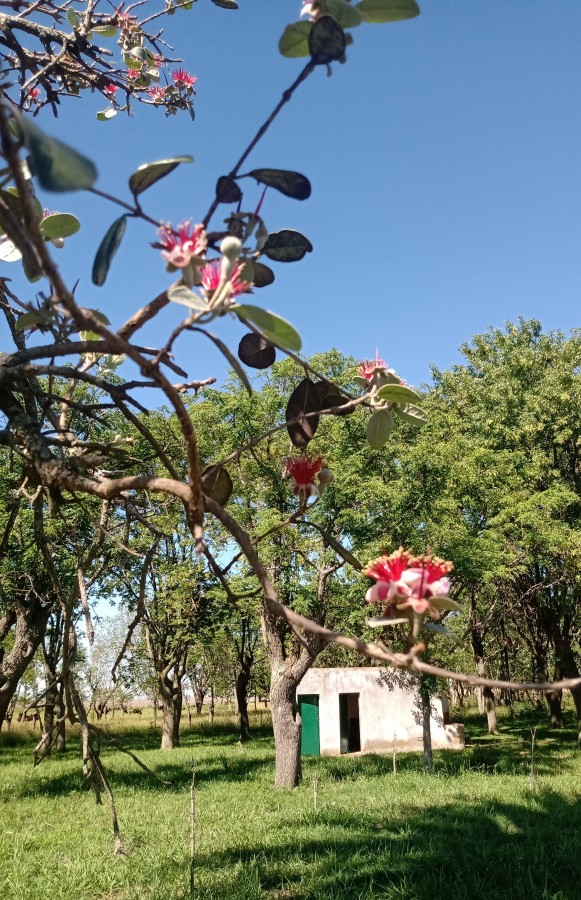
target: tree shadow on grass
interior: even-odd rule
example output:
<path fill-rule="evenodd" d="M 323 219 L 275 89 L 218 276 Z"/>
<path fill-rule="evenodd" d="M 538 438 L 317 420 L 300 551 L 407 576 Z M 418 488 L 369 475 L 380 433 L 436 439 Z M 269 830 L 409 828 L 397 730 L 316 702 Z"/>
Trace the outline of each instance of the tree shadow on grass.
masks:
<path fill-rule="evenodd" d="M 578 850 L 581 827 L 581 804 L 547 790 L 531 797 L 526 805 L 508 802 L 436 804 L 391 820 L 389 811 L 374 812 L 363 819 L 343 810 L 326 809 L 303 816 L 302 825 L 311 825 L 312 837 L 295 840 L 286 828 L 279 842 L 216 853 L 208 852 L 197 854 L 197 867 L 213 871 L 237 873 L 234 881 L 211 886 L 211 877 L 200 876 L 199 899 L 240 898 L 266 897 L 316 900 L 419 900 L 505 898 L 512 900 L 578 900 L 581 895 L 581 855 Z M 244 870 L 251 872 L 254 886 L 245 883 Z"/>

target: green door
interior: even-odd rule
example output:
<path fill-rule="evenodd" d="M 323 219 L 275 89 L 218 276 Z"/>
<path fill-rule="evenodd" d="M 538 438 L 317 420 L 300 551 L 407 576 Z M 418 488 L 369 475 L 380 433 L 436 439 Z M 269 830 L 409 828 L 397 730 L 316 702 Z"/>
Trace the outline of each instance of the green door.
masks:
<path fill-rule="evenodd" d="M 302 725 L 301 734 L 301 754 L 316 756 L 320 755 L 319 719 L 319 695 L 299 695 L 298 699 L 300 716 Z"/>

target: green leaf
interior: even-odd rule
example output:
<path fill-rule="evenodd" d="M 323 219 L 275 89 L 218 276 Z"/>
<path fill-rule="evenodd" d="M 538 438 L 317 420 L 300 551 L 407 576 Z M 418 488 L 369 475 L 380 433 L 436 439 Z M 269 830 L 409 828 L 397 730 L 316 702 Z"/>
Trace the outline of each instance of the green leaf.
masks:
<path fill-rule="evenodd" d="M 240 318 L 246 319 L 256 325 L 264 335 L 274 343 L 286 349 L 296 352 L 301 351 L 302 343 L 299 335 L 290 323 L 271 312 L 255 306 L 246 304 L 234 306 L 232 311 Z"/>
<path fill-rule="evenodd" d="M 239 8 L 236 0 L 211 0 L 215 5 L 221 8 L 232 10 L 236 10 Z"/>
<path fill-rule="evenodd" d="M 356 375 L 351 379 L 354 385 L 366 391 L 368 387 L 368 381 L 362 376 Z"/>
<path fill-rule="evenodd" d="M 366 625 L 369 627 L 377 627 L 394 626 L 402 624 L 409 624 L 409 619 L 406 617 L 380 616 L 381 617 L 366 618 Z"/>
<path fill-rule="evenodd" d="M 169 288 L 167 292 L 168 298 L 171 301 L 195 310 L 207 310 L 209 305 L 206 299 L 199 295 L 184 284 L 176 284 Z"/>
<path fill-rule="evenodd" d="M 192 156 L 186 155 L 176 157 L 141 165 L 129 178 L 129 187 L 135 198 L 136 197 L 151 186 L 174 170 L 181 163 L 190 163 L 194 161 Z"/>
<path fill-rule="evenodd" d="M 373 449 L 378 450 L 384 446 L 388 439 L 394 427 L 394 420 L 390 410 L 378 410 L 372 414 L 367 426 L 367 438 L 370 445 Z"/>
<path fill-rule="evenodd" d="M 102 336 L 96 332 L 88 330 L 79 332 L 80 339 L 84 342 L 87 341 L 98 341 L 103 340 Z"/>
<path fill-rule="evenodd" d="M 371 23 L 385 23 L 405 20 L 416 17 L 420 14 L 420 8 L 415 0 L 361 0 L 355 6 L 361 13 L 364 21 Z"/>
<path fill-rule="evenodd" d="M 407 404 L 403 406 L 395 405 L 392 410 L 405 422 L 415 425 L 422 425 L 427 423 L 428 417 L 424 410 L 412 404 Z"/>
<path fill-rule="evenodd" d="M 326 6 L 328 14 L 332 16 L 342 28 L 351 28 L 360 25 L 362 21 L 362 16 L 360 11 L 345 0 L 326 0 Z"/>
<path fill-rule="evenodd" d="M 47 191 L 63 192 L 90 188 L 98 176 L 94 163 L 62 142 L 46 134 L 28 119 L 18 114 L 18 122 L 27 148 L 30 154 L 30 162 L 41 186 Z"/>
<path fill-rule="evenodd" d="M 22 219 L 22 212 L 20 202 L 18 196 L 14 191 L 9 189 L 10 190 L 0 190 L 0 198 L 2 201 L 11 211 L 15 215 L 19 221 Z M 0 225 L 0 235 L 4 234 L 4 230 Z"/>
<path fill-rule="evenodd" d="M 88 309 L 98 321 L 105 325 L 110 326 L 111 323 L 107 316 L 101 311 L 97 309 Z M 101 339 L 98 334 L 97 339 Z"/>
<path fill-rule="evenodd" d="M 421 401 L 421 396 L 416 392 L 407 386 L 399 384 L 387 384 L 380 388 L 376 394 L 379 398 L 388 402 L 399 403 L 405 403 L 417 401 Z"/>
<path fill-rule="evenodd" d="M 452 599 L 448 597 L 441 596 L 441 597 L 436 596 L 430 598 L 430 602 L 436 609 L 441 610 L 449 610 L 460 611 L 462 607 L 458 603 Z"/>
<path fill-rule="evenodd" d="M 47 317 L 42 312 L 33 310 L 19 316 L 16 322 L 15 327 L 16 331 L 22 331 L 46 323 Z"/>
<path fill-rule="evenodd" d="M 313 247 L 309 240 L 298 231 L 290 229 L 285 229 L 278 232 L 271 233 L 268 238 L 262 249 L 262 253 L 272 260 L 280 262 L 293 262 L 301 260 L 308 252 L 312 252 Z"/>
<path fill-rule="evenodd" d="M 279 41 L 279 51 L 284 57 L 291 58 L 297 58 L 310 56 L 308 38 L 314 23 L 308 21 L 301 21 L 290 24 L 286 27 Z"/>
<path fill-rule="evenodd" d="M 105 110 L 97 112 L 96 115 L 96 119 L 99 121 L 106 121 L 111 119 L 117 115 L 117 111 L 114 107 L 110 107 Z"/>
<path fill-rule="evenodd" d="M 117 28 L 112 25 L 108 26 L 93 26 L 93 32 L 101 38 L 112 38 L 117 36 Z M 68 12 L 67 15 L 68 18 Z"/>
<path fill-rule="evenodd" d="M 308 179 L 301 174 L 293 171 L 264 168 L 254 170 L 248 173 L 249 176 L 254 178 L 260 183 L 272 187 L 287 196 L 297 200 L 306 200 L 311 194 L 311 185 Z"/>
<path fill-rule="evenodd" d="M 40 222 L 39 226 L 42 236 L 47 240 L 59 238 L 68 238 L 80 230 L 80 222 L 74 215 L 63 213 L 56 213 L 47 216 Z"/>
<path fill-rule="evenodd" d="M 68 22 L 73 29 L 78 29 L 80 25 L 80 18 L 76 12 L 72 7 L 69 7 L 66 14 Z"/>
<path fill-rule="evenodd" d="M 97 251 L 93 265 L 92 272 L 92 282 L 98 286 L 102 286 L 106 279 L 112 260 L 116 253 L 122 241 L 126 228 L 127 221 L 125 214 L 115 221 L 110 227 L 106 233 Z"/>
<path fill-rule="evenodd" d="M 345 32 L 332 16 L 326 15 L 314 22 L 308 38 L 309 51 L 313 62 L 318 65 L 327 65 L 334 61 L 342 60 L 345 56 L 346 40 Z"/>

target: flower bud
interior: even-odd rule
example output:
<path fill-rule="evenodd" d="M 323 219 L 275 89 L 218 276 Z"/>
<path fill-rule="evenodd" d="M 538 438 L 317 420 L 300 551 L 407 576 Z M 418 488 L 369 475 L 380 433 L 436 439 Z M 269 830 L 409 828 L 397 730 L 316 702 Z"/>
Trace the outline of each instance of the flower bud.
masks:
<path fill-rule="evenodd" d="M 224 238 L 220 246 L 220 251 L 222 255 L 232 261 L 236 261 L 240 257 L 242 249 L 242 244 L 239 239 L 230 235 Z"/>

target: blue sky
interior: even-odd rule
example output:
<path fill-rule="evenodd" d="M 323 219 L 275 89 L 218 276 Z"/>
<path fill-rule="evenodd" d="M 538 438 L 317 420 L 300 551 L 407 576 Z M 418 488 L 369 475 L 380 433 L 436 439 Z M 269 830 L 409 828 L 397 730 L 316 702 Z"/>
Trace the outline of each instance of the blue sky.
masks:
<path fill-rule="evenodd" d="M 309 177 L 314 188 L 310 200 L 300 203 L 269 191 L 262 211 L 269 231 L 296 227 L 311 239 L 315 251 L 299 264 L 275 266 L 276 282 L 251 300 L 288 318 L 301 333 L 307 355 L 333 347 L 362 359 L 376 350 L 412 385 L 427 381 L 432 362 L 444 369 L 459 360 L 458 346 L 474 334 L 520 316 L 540 318 L 546 328 L 570 329 L 581 325 L 578 312 L 581 283 L 581 4 L 574 0 L 423 0 L 421 17 L 408 22 L 355 28 L 346 66 L 334 65 L 331 79 L 321 68 L 303 85 L 250 158 L 247 166 L 297 169 Z M 216 177 L 227 172 L 304 63 L 279 56 L 276 43 L 285 25 L 299 17 L 300 0 L 239 0 L 239 12 L 219 10 L 208 0 L 198 0 L 193 9 L 166 20 L 166 37 L 199 80 L 194 124 L 186 113 L 167 120 L 160 110 L 136 106 L 136 116 L 97 123 L 94 112 L 106 106 L 100 97 L 65 101 L 58 122 L 43 110 L 39 124 L 93 158 L 100 171 L 97 186 L 125 198 L 127 178 L 140 163 L 189 152 L 196 163 L 183 166 L 144 195 L 145 210 L 161 220 L 201 219 L 210 204 Z M 44 205 L 79 214 L 83 228 L 58 255 L 69 281 L 80 279 L 77 296 L 83 305 L 101 308 L 116 325 L 170 283 L 158 253 L 149 247 L 155 231 L 144 223 L 132 221 L 104 288 L 90 285 L 92 255 L 117 210 L 97 197 L 73 194 L 44 196 Z M 222 377 L 226 366 L 216 350 L 199 336 L 186 336 L 175 355 L 193 378 Z M 181 308 L 171 306 L 144 335 L 144 341 L 155 345 L 181 317 Z M 236 346 L 243 329 L 221 319 L 213 329 Z M 254 209 L 260 189 L 246 180 L 245 208 Z M 32 300 L 34 287 L 26 286 L 22 296 Z"/>

